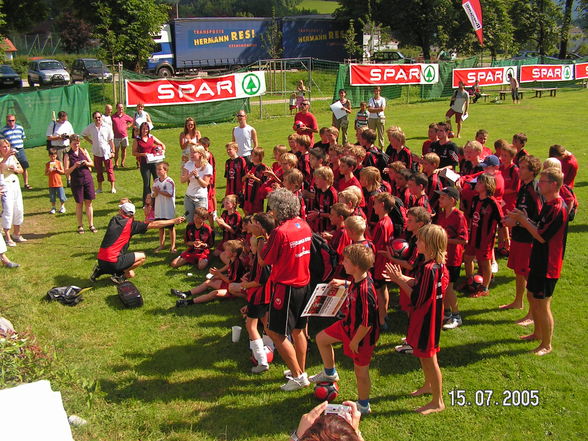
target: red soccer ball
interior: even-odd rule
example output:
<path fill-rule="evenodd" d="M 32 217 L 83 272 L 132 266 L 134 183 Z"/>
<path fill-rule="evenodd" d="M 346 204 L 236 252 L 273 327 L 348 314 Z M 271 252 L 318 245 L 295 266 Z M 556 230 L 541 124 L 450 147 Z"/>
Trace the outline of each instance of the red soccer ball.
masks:
<path fill-rule="evenodd" d="M 479 274 L 477 274 L 473 276 L 473 283 L 475 284 L 482 285 L 483 283 L 483 276 Z"/>
<path fill-rule="evenodd" d="M 268 363 L 272 363 L 274 358 L 274 352 L 267 346 L 264 347 L 264 348 L 266 352 L 266 355 Z M 252 354 L 250 359 L 253 365 L 253 366 L 257 366 L 258 362 L 257 361 Z"/>
<path fill-rule="evenodd" d="M 314 395 L 316 399 L 322 402 L 326 400 L 330 402 L 336 399 L 339 393 L 339 389 L 336 382 L 330 383 L 332 382 L 320 382 L 315 385 L 314 390 Z"/>
<path fill-rule="evenodd" d="M 390 247 L 391 252 L 394 257 L 400 259 L 404 259 L 408 258 L 409 248 L 409 243 L 405 240 L 400 238 L 396 238 L 391 242 Z"/>

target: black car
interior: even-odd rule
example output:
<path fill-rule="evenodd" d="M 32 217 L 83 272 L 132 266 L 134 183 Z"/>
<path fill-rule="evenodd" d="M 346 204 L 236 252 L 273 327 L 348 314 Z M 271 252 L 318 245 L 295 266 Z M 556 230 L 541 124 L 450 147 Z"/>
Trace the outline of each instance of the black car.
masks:
<path fill-rule="evenodd" d="M 92 58 L 79 58 L 74 61 L 71 70 L 72 81 L 89 81 L 93 80 L 112 81 L 112 74 L 106 66 L 99 60 Z"/>
<path fill-rule="evenodd" d="M 22 80 L 19 74 L 9 65 L 0 65 L 0 87 L 5 88 L 22 88 Z"/>

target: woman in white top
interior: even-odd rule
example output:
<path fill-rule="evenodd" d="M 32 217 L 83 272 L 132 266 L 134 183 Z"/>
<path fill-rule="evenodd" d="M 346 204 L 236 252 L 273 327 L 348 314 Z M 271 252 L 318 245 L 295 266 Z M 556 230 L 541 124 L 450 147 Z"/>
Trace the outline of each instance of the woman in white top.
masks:
<path fill-rule="evenodd" d="M 460 138 L 460 134 L 462 125 L 462 121 L 463 115 L 467 115 L 469 106 L 469 95 L 465 88 L 463 81 L 459 81 L 459 87 L 454 93 L 452 97 L 450 108 L 446 114 L 446 120 L 451 128 L 451 118 L 454 114 L 457 128 L 456 138 Z"/>
<path fill-rule="evenodd" d="M 3 193 L 1 197 L 2 205 L 2 225 L 6 239 L 6 245 L 11 246 L 16 246 L 16 242 L 26 242 L 26 239 L 22 237 L 20 227 L 24 220 L 24 211 L 22 195 L 20 187 L 20 183 L 17 175 L 23 173 L 23 169 L 15 156 L 15 151 L 11 147 L 7 140 L 0 140 L 0 185 L 3 189 Z M 10 229 L 14 226 L 14 237 L 11 237 Z"/>
<path fill-rule="evenodd" d="M 188 117 L 185 121 L 184 130 L 180 133 L 179 138 L 179 142 L 182 153 L 181 156 L 181 162 L 182 168 L 185 163 L 189 161 L 190 157 L 190 144 L 197 144 L 201 137 L 200 131 L 196 129 L 196 125 L 195 121 L 192 117 Z"/>
<path fill-rule="evenodd" d="M 213 173 L 213 167 L 208 163 L 206 150 L 200 145 L 195 145 L 190 148 L 190 160 L 183 166 L 180 180 L 183 183 L 188 183 L 188 187 L 185 195 L 184 204 L 187 222 L 192 222 L 194 210 L 199 207 L 208 208 L 208 186 Z"/>

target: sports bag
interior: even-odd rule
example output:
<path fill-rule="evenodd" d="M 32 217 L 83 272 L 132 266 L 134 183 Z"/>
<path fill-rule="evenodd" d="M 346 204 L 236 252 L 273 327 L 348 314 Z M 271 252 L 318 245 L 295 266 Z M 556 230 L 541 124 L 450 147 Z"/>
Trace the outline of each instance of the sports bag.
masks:
<path fill-rule="evenodd" d="M 117 285 L 118 295 L 120 299 L 124 306 L 128 308 L 132 308 L 139 307 L 143 305 L 143 299 L 140 292 L 137 288 L 131 281 L 126 281 Z"/>
<path fill-rule="evenodd" d="M 311 284 L 313 286 L 319 283 L 329 281 L 332 276 L 337 265 L 338 257 L 336 252 L 331 248 L 326 240 L 319 233 L 313 233 L 311 240 L 310 266 Z"/>
<path fill-rule="evenodd" d="M 84 291 L 88 290 L 90 288 L 81 288 L 77 286 L 66 286 L 62 287 L 54 287 L 47 292 L 47 299 L 57 301 L 67 306 L 74 306 L 78 304 L 85 299 L 80 295 Z"/>

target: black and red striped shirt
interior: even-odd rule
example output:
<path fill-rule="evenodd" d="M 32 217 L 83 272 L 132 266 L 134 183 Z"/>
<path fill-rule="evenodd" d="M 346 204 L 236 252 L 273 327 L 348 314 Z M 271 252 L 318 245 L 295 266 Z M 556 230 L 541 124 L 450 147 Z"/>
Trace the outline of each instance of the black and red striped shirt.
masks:
<path fill-rule="evenodd" d="M 469 244 L 473 245 L 478 250 L 486 250 L 492 248 L 494 244 L 495 235 L 498 227 L 501 223 L 503 215 L 501 207 L 493 197 L 487 197 L 481 200 L 478 195 L 473 198 L 469 217 L 470 221 Z"/>
<path fill-rule="evenodd" d="M 369 331 L 359 344 L 359 346 L 374 346 L 379 338 L 379 329 L 378 306 L 377 295 L 371 275 L 368 273 L 366 277 L 358 282 L 352 282 L 347 289 L 347 295 L 346 300 L 341 312 L 345 315 L 341 322 L 345 333 L 351 340 L 354 336 L 360 326 L 369 327 Z"/>
<path fill-rule="evenodd" d="M 523 148 L 519 151 L 518 151 L 513 160 L 514 164 L 518 166 L 519 166 L 519 162 L 521 158 L 527 156 L 528 154 L 528 152 L 524 149 L 526 148 Z"/>
<path fill-rule="evenodd" d="M 148 227 L 148 223 L 137 221 L 132 217 L 127 217 L 120 214 L 111 219 L 108 226 L 100 247 L 97 258 L 107 262 L 117 262 L 120 255 L 126 253 L 131 237 L 136 234 L 140 234 L 146 232 Z"/>
<path fill-rule="evenodd" d="M 516 208 L 525 212 L 527 216 L 534 224 L 538 222 L 543 203 L 542 199 L 537 190 L 537 183 L 533 180 L 526 184 L 522 182 L 517 195 Z M 525 228 L 518 226 L 514 226 L 511 233 L 513 241 L 524 243 L 530 243 L 533 241 L 533 237 Z"/>
<path fill-rule="evenodd" d="M 241 236 L 242 218 L 240 214 L 236 211 L 231 214 L 226 210 L 224 210 L 221 215 L 221 217 L 227 224 L 233 228 L 234 232 L 233 233 L 226 229 L 223 229 L 223 242 L 230 240 L 239 239 Z"/>
<path fill-rule="evenodd" d="M 318 188 L 316 188 L 314 204 L 314 209 L 319 212 L 319 217 L 317 223 L 317 231 L 322 232 L 326 231 L 330 229 L 330 221 L 328 217 L 322 217 L 321 214 L 329 214 L 332 206 L 333 205 L 338 202 L 338 192 L 333 186 L 329 186 L 327 190 L 323 191 Z"/>
<path fill-rule="evenodd" d="M 186 243 L 189 242 L 199 241 L 203 242 L 207 245 L 198 247 L 190 246 L 189 251 L 209 249 L 214 246 L 214 232 L 208 224 L 204 223 L 199 227 L 196 227 L 194 223 L 189 223 L 186 228 L 184 239 Z"/>
<path fill-rule="evenodd" d="M 225 163 L 226 192 L 226 195 L 238 194 L 242 193 L 243 186 L 242 179 L 247 171 L 247 164 L 245 158 L 241 157 L 238 157 L 233 159 L 229 158 Z"/>
<path fill-rule="evenodd" d="M 388 156 L 388 164 L 398 161 L 402 162 L 408 170 L 413 170 L 413 161 L 412 154 L 408 147 L 404 146 L 398 151 L 394 149 L 390 144 L 385 151 Z"/>
<path fill-rule="evenodd" d="M 244 201 L 252 203 L 258 203 L 261 201 L 262 205 L 266 195 L 264 191 L 259 191 L 264 185 L 267 178 L 263 173 L 267 170 L 267 166 L 263 164 L 253 165 L 253 163 L 249 169 L 249 172 L 252 172 L 254 176 L 260 180 L 260 181 L 252 179 L 246 179 L 244 187 Z"/>

